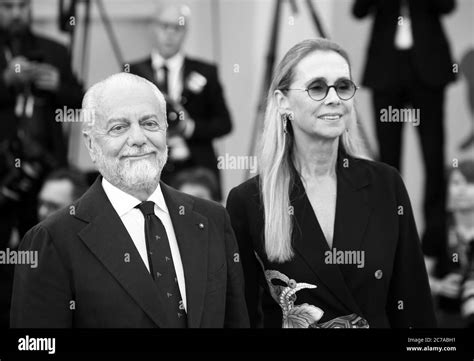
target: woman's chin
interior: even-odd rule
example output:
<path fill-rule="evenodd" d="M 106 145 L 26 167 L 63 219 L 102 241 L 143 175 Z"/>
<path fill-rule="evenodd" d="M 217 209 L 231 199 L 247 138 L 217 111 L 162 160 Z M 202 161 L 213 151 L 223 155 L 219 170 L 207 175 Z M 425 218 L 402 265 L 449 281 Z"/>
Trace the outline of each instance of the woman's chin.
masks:
<path fill-rule="evenodd" d="M 333 140 L 337 139 L 343 134 L 344 130 L 342 129 L 326 129 L 322 131 L 320 130 L 316 131 L 315 130 L 313 134 L 314 134 L 316 138 L 321 139 Z"/>

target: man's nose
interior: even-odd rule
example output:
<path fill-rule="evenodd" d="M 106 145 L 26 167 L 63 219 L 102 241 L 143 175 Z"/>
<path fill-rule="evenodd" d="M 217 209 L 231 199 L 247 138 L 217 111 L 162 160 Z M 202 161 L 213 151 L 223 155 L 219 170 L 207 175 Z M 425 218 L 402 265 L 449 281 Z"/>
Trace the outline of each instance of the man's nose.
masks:
<path fill-rule="evenodd" d="M 147 138 L 141 126 L 137 124 L 133 124 L 135 125 L 132 125 L 129 131 L 129 135 L 127 141 L 128 145 L 131 146 L 140 146 L 146 143 Z"/>

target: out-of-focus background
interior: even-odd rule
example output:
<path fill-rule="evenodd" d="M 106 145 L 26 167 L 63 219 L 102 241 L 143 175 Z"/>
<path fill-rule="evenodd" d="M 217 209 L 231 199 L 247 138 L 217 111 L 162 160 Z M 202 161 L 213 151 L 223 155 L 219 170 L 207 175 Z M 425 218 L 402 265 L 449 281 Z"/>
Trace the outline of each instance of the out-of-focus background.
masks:
<path fill-rule="evenodd" d="M 214 142 L 218 154 L 246 155 L 251 147 L 252 133 L 263 80 L 274 12 L 275 0 L 190 0 L 185 3 L 190 7 L 192 15 L 189 32 L 184 44 L 187 54 L 216 63 L 219 67 L 219 72 L 234 125 L 233 133 Z M 353 75 L 357 83 L 361 79 L 372 22 L 369 17 L 360 22 L 352 16 L 351 10 L 353 3 L 349 0 L 320 0 L 313 3 L 323 26 L 330 38 L 347 50 L 351 58 Z M 125 59 L 130 62 L 146 57 L 153 45 L 153 34 L 149 31 L 157 1 L 151 0 L 108 0 L 104 2 Z M 471 128 L 472 119 L 467 100 L 467 82 L 462 76 L 447 87 L 445 119 L 446 141 L 446 163 L 465 154 L 457 149 L 459 145 Z M 116 72 L 122 71 L 114 57 L 113 51 L 96 6 L 92 5 L 89 60 L 89 73 L 84 84 L 88 86 Z M 458 0 L 456 11 L 442 18 L 455 62 L 459 61 L 465 53 L 474 47 L 474 3 L 470 0 Z M 405 125 L 406 141 L 403 148 L 403 174 L 413 205 L 418 226 L 423 227 L 421 209 L 423 177 L 422 161 L 415 127 Z M 279 27 L 280 35 L 276 54 L 278 61 L 292 45 L 303 39 L 319 36 L 304 1 L 297 1 L 299 11 L 295 14 L 288 2 L 283 5 Z M 57 24 L 58 8 L 56 0 L 33 1 L 34 29 L 66 43 L 68 38 L 59 32 Z M 369 89 L 362 88 L 357 94 L 357 105 L 360 121 L 368 135 L 372 148 L 377 149 Z M 73 126 L 70 142 L 70 161 L 84 171 L 93 167 L 86 149 L 83 145 L 79 126 Z M 246 169 L 228 169 L 222 173 L 224 194 L 245 180 Z M 77 46 L 81 45 L 81 31 L 83 14 L 79 10 L 78 15 Z M 82 54 L 77 53 L 73 64 L 79 64 Z"/>
<path fill-rule="evenodd" d="M 217 157 L 234 157 L 251 155 L 258 128 L 257 110 L 264 85 L 264 73 L 268 66 L 268 57 L 277 1 L 273 0 L 189 0 L 181 2 L 189 7 L 191 15 L 183 48 L 185 55 L 218 65 L 218 75 L 233 125 L 231 132 L 212 141 Z M 85 56 L 83 45 L 86 1 L 78 1 L 74 20 L 75 32 L 71 63 L 71 67 L 85 89 L 96 82 L 124 69 L 118 60 L 104 22 L 104 14 L 109 21 L 125 65 L 134 63 L 149 56 L 155 45 L 155 34 L 152 30 L 156 17 L 156 6 L 165 1 L 145 0 L 103 0 L 103 12 L 99 11 L 99 2 L 91 0 L 88 49 Z M 312 4 L 327 36 L 347 50 L 351 58 L 353 78 L 357 84 L 361 83 L 373 21 L 371 16 L 356 20 L 352 12 L 353 0 L 282 1 L 275 55 L 276 64 L 288 49 L 300 40 L 319 36 L 308 3 Z M 458 160 L 472 158 L 474 153 L 473 143 L 461 149 L 460 145 L 471 135 L 474 119 L 469 104 L 469 84 L 467 76 L 457 69 L 461 61 L 474 47 L 474 2 L 470 0 L 457 0 L 455 10 L 440 17 L 453 58 L 453 71 L 457 76 L 456 81 L 447 85 L 445 95 L 444 126 L 445 132 L 445 164 L 447 168 Z M 422 207 L 425 177 L 417 128 L 408 122 L 403 128 L 403 139 L 401 171 L 410 196 L 420 234 L 424 231 L 423 211 Z M 44 35 L 69 47 L 71 38 L 58 28 L 59 0 L 32 0 L 32 28 L 35 33 Z M 363 87 L 356 93 L 356 103 L 362 138 L 365 142 L 365 155 L 377 160 L 378 148 L 370 89 Z M 67 136 L 67 158 L 69 165 L 92 176 L 95 170 L 82 140 L 80 123 L 63 123 L 64 131 Z M 220 197 L 223 203 L 231 189 L 253 175 L 249 166 L 232 167 L 226 166 L 219 170 L 222 187 Z M 200 177 L 208 180 L 209 173 Z M 212 180 L 200 184 L 213 184 Z M 426 58 L 426 64 L 434 60 Z"/>

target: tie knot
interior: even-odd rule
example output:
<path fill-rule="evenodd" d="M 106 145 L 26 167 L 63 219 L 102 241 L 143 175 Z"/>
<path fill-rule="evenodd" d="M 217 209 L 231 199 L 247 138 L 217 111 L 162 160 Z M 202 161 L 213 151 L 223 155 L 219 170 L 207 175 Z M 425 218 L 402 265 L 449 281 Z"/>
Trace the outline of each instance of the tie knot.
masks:
<path fill-rule="evenodd" d="M 142 212 L 144 216 L 150 215 L 154 215 L 154 207 L 155 203 L 151 201 L 145 201 L 136 206 L 136 208 L 137 208 Z"/>

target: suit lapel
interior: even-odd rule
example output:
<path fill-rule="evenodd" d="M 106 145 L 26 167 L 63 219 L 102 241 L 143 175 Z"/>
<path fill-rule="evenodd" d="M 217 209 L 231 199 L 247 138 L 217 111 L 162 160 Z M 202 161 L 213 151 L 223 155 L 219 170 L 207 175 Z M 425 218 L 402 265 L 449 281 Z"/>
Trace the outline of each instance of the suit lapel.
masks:
<path fill-rule="evenodd" d="M 193 70 L 191 61 L 186 57 L 184 59 L 182 73 L 182 85 L 183 83 L 182 92 L 182 99 L 186 99 L 186 103 L 193 97 L 193 93 L 191 92 L 187 86 L 187 81 L 189 76 Z"/>
<path fill-rule="evenodd" d="M 158 326 L 165 327 L 170 324 L 167 315 L 160 311 L 161 307 L 161 302 L 158 291 L 129 234 L 107 197 L 101 185 L 101 177 L 99 177 L 88 192 L 84 196 L 77 206 L 76 217 L 90 222 L 78 235 L 90 250 L 144 311 Z"/>
<path fill-rule="evenodd" d="M 207 279 L 208 251 L 208 219 L 202 215 L 192 210 L 194 201 L 189 197 L 161 183 L 161 188 L 168 208 L 175 232 L 179 248 L 184 271 L 186 287 L 187 311 L 188 327 L 193 328 L 199 327 L 203 310 Z"/>
<path fill-rule="evenodd" d="M 152 82 L 156 85 L 158 86 L 158 82 L 157 81 L 155 72 L 152 65 L 152 61 L 151 58 L 148 58 L 140 64 L 137 68 L 137 75 L 138 75 Z"/>
<path fill-rule="evenodd" d="M 295 182 L 291 195 L 291 200 L 294 207 L 294 214 L 297 225 L 295 229 L 293 238 L 295 251 L 304 261 L 331 293 L 351 312 L 362 313 L 347 285 L 339 266 L 325 262 L 325 253 L 330 250 L 315 214 L 312 208 L 299 175 L 295 174 Z M 338 182 L 333 247 L 337 249 L 358 250 L 368 221 L 369 211 L 365 193 L 361 191 L 361 186 L 367 184 L 367 178 L 363 169 L 359 169 L 356 161 L 349 157 L 343 158 L 340 153 L 338 160 L 337 177 Z M 352 162 L 348 168 L 344 167 L 344 158 Z"/>
<path fill-rule="evenodd" d="M 339 250 L 361 250 L 363 236 L 368 223 L 371 210 L 369 206 L 369 189 L 367 186 L 369 183 L 368 175 L 360 165 L 356 159 L 347 157 L 346 167 L 344 161 L 338 162 L 338 177 L 336 215 L 335 222 L 333 247 Z"/>

